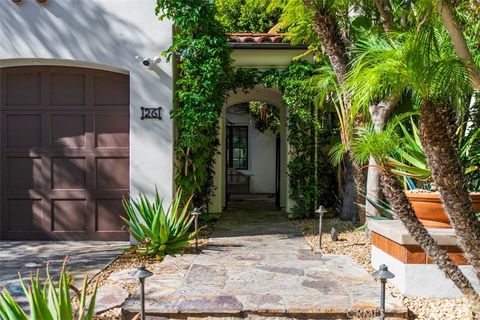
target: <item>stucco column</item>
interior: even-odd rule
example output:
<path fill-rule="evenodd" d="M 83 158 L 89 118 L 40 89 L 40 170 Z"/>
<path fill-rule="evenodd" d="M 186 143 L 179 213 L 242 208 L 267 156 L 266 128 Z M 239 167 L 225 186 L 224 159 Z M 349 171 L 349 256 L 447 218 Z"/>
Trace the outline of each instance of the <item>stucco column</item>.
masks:
<path fill-rule="evenodd" d="M 209 213 L 221 213 L 223 209 L 225 200 L 225 182 L 225 160 L 223 156 L 225 147 L 225 109 L 224 109 L 219 119 L 220 125 L 219 124 L 220 129 L 218 133 L 219 144 L 218 151 L 219 151 L 215 156 L 215 163 L 214 168 L 215 172 L 214 179 L 214 193 L 211 198 L 211 202 L 209 205 Z"/>

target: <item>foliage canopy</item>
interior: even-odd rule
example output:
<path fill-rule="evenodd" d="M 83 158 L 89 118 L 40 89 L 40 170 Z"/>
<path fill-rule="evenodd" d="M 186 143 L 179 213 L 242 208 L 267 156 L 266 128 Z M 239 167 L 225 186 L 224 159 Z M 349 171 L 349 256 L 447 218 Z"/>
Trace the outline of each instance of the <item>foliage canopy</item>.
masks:
<path fill-rule="evenodd" d="M 249 32 L 254 33 L 266 33 L 278 24 L 279 19 L 283 9 L 272 0 L 216 0 L 214 1 L 217 11 L 216 18 L 226 32 L 233 33 Z"/>

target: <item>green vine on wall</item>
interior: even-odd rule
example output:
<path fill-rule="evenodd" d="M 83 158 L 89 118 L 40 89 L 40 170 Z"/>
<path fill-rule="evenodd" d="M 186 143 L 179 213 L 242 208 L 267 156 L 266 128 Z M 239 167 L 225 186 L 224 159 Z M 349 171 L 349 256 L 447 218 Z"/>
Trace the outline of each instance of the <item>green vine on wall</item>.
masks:
<path fill-rule="evenodd" d="M 195 194 L 194 205 L 202 205 L 209 202 L 209 197 L 213 191 L 214 158 L 219 144 L 217 137 L 219 119 L 223 104 L 231 84 L 233 74 L 231 64 L 230 53 L 225 32 L 215 20 L 215 7 L 210 1 L 200 0 L 157 0 L 156 14 L 162 19 L 167 18 L 174 22 L 176 31 L 172 45 L 165 54 L 170 59 L 178 59 L 178 77 L 175 90 L 175 105 L 171 115 L 178 129 L 174 152 L 175 156 L 177 173 L 175 179 L 177 186 L 183 189 L 183 195 Z"/>
<path fill-rule="evenodd" d="M 320 146 L 326 142 L 319 140 L 325 134 L 322 115 L 313 106 L 310 96 L 301 83 L 312 75 L 314 68 L 311 64 L 300 62 L 293 63 L 285 70 L 270 70 L 242 69 L 233 70 L 225 32 L 215 18 L 215 7 L 211 2 L 203 0 L 157 0 L 156 14 L 163 18 L 171 19 L 175 25 L 175 32 L 172 46 L 164 53 L 170 59 L 175 59 L 177 63 L 178 77 L 175 90 L 175 103 L 171 115 L 178 130 L 174 149 L 177 173 L 175 179 L 177 186 L 183 189 L 185 195 L 194 194 L 194 205 L 208 204 L 209 198 L 214 191 L 213 178 L 214 174 L 215 156 L 219 142 L 217 138 L 220 117 L 223 105 L 229 91 L 239 88 L 246 91 L 252 89 L 257 84 L 262 84 L 266 87 L 279 87 L 283 93 L 284 102 L 288 109 L 287 125 L 289 134 L 288 141 L 291 147 L 290 160 L 288 164 L 290 188 L 289 197 L 297 202 L 296 216 L 310 215 L 321 198 L 324 205 L 326 199 L 332 198 L 330 193 L 331 183 L 325 180 L 328 163 L 326 153 Z"/>

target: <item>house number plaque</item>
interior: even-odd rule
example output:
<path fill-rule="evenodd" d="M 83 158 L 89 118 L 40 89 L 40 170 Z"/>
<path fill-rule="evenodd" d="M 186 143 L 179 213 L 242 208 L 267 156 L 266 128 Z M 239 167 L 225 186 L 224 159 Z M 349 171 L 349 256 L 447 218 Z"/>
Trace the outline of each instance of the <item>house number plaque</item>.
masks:
<path fill-rule="evenodd" d="M 162 107 L 155 108 L 151 108 L 141 107 L 141 120 L 148 119 L 157 119 L 161 120 L 162 119 L 161 114 Z"/>

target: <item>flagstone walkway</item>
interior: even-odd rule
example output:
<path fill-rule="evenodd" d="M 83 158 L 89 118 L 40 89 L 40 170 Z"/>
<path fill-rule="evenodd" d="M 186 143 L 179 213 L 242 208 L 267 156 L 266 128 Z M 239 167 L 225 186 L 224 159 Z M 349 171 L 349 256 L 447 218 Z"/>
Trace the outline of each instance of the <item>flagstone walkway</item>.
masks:
<path fill-rule="evenodd" d="M 47 264 L 51 274 L 54 278 L 58 276 L 63 265 L 65 259 L 67 259 L 67 270 L 73 276 L 74 284 L 77 288 L 81 288 L 84 276 L 87 274 L 91 278 L 100 271 L 122 253 L 128 242 L 122 241 L 0 241 L 0 289 L 6 287 L 13 297 L 23 306 L 27 304 L 18 274 L 20 273 L 24 279 L 29 279 L 30 273 L 40 272 L 40 277 L 43 282 L 46 276 L 45 271 Z"/>
<path fill-rule="evenodd" d="M 370 318 L 379 314 L 377 307 L 379 303 L 379 284 L 374 281 L 370 275 L 350 258 L 343 255 L 317 255 L 311 251 L 302 234 L 278 211 L 259 211 L 235 210 L 224 213 L 217 224 L 206 249 L 200 255 L 187 255 L 179 257 L 168 257 L 146 282 L 146 310 L 151 319 L 232 318 L 250 318 L 289 319 L 296 318 L 347 319 L 359 316 Z M 387 314 L 393 317 L 406 318 L 406 307 L 389 295 L 387 299 Z M 138 294 L 125 302 L 122 313 L 129 320 L 140 310 Z"/>

